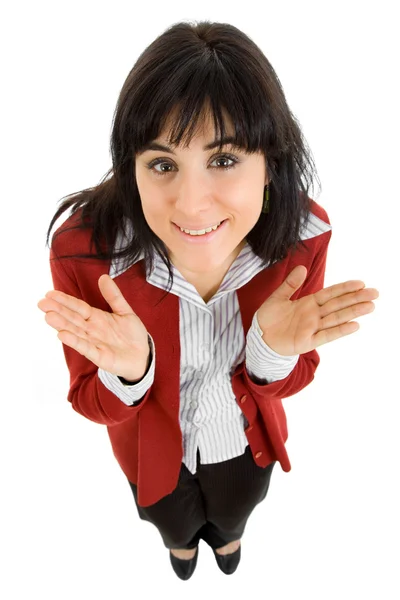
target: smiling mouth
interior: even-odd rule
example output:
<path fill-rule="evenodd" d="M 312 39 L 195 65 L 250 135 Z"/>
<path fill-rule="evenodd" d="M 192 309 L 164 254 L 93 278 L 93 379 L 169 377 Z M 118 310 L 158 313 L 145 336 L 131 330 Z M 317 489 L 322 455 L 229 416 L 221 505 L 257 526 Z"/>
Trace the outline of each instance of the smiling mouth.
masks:
<path fill-rule="evenodd" d="M 179 237 L 190 244 L 207 244 L 220 234 L 218 233 L 224 230 L 228 225 L 229 219 L 225 219 L 217 226 L 210 231 L 205 233 L 199 233 L 191 234 L 181 230 L 179 226 L 174 223 L 173 224 Z"/>
<path fill-rule="evenodd" d="M 225 219 L 212 226 L 210 226 L 206 228 L 192 229 L 188 228 L 184 228 L 174 223 L 183 233 L 185 233 L 189 235 L 196 236 L 207 235 L 207 234 L 217 230 L 226 220 L 227 219 Z"/>

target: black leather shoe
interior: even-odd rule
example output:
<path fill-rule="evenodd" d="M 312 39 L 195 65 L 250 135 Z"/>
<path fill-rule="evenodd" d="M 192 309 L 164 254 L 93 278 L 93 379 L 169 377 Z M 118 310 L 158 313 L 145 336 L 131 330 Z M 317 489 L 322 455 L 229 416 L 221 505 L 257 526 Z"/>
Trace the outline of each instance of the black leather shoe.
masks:
<path fill-rule="evenodd" d="M 236 570 L 239 564 L 241 557 L 241 544 L 236 552 L 229 554 L 223 556 L 218 554 L 214 548 L 213 550 L 218 566 L 223 573 L 228 574 L 233 574 Z"/>
<path fill-rule="evenodd" d="M 196 553 L 192 559 L 179 559 L 173 555 L 170 550 L 170 560 L 174 571 L 179 578 L 183 580 L 188 580 L 193 574 L 196 568 L 199 550 L 199 548 L 197 545 Z"/>

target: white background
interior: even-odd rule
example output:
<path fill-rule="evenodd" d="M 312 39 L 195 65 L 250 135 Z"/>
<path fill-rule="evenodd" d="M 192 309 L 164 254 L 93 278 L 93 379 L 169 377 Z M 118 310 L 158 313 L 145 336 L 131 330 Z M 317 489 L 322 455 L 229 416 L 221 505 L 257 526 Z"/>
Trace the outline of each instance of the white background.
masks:
<path fill-rule="evenodd" d="M 128 599 L 141 597 L 242 598 L 257 595 L 273 600 L 399 599 L 399 533 L 398 352 L 399 348 L 398 301 L 399 144 L 398 37 L 394 2 L 241 2 L 114 2 L 13 2 L 3 11 L 1 49 L 1 154 L 2 176 L 1 231 L 2 263 L 1 292 L 1 427 L 0 596 L 6 600 L 37 598 L 44 600 Z M 381 291 L 374 313 L 360 318 L 360 331 L 319 348 L 321 362 L 314 381 L 300 393 L 284 401 L 289 427 L 287 448 L 293 468 L 288 474 L 276 466 L 267 498 L 251 515 L 242 542 L 242 560 L 236 573 L 229 578 L 219 571 L 210 547 L 201 544 L 197 570 L 189 582 L 181 582 L 171 570 L 168 553 L 155 527 L 139 519 L 129 486 L 112 453 L 106 429 L 76 414 L 67 400 L 69 378 L 59 341 L 36 304 L 52 286 L 44 235 L 61 197 L 98 183 L 111 165 L 109 144 L 112 116 L 121 86 L 141 51 L 174 22 L 191 19 L 227 22 L 239 27 L 262 48 L 281 80 L 289 106 L 299 121 L 314 157 L 323 188 L 316 199 L 327 211 L 333 228 L 325 286 L 356 278 Z"/>

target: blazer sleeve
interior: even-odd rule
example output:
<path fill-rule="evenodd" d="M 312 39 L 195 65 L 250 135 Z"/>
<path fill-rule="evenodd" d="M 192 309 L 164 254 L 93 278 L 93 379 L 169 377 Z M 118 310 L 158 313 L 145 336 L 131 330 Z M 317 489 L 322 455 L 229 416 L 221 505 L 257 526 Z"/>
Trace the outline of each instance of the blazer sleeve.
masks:
<path fill-rule="evenodd" d="M 84 356 L 65 344 L 61 343 L 70 376 L 70 385 L 67 398 L 75 411 L 93 422 L 109 426 L 121 423 L 131 418 L 136 412 L 140 411 L 150 394 L 151 384 L 138 403 L 128 406 L 118 396 L 105 386 L 98 375 L 98 367 Z M 77 280 L 74 274 L 73 259 L 59 259 L 52 247 L 50 253 L 50 265 L 52 278 L 55 290 L 59 290 L 69 295 L 82 299 Z"/>

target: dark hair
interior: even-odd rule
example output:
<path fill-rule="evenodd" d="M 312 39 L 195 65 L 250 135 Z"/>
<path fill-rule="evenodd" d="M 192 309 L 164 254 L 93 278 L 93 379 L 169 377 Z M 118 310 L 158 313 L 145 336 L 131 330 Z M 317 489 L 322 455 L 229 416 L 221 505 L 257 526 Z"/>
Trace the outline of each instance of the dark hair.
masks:
<path fill-rule="evenodd" d="M 92 228 L 91 246 L 95 245 L 96 255 L 68 255 L 63 258 L 95 258 L 103 260 L 118 258 L 134 262 L 144 250 L 145 265 L 153 268 L 153 252 L 157 251 L 169 270 L 169 290 L 174 280 L 166 246 L 152 231 L 145 220 L 135 176 L 135 156 L 148 142 L 157 138 L 167 120 L 177 107 L 169 141 L 173 144 L 189 144 L 205 106 L 211 107 L 215 130 L 222 139 L 225 132 L 223 110 L 229 115 L 235 129 L 235 144 L 249 152 L 262 151 L 266 159 L 270 193 L 269 213 L 260 213 L 259 220 L 245 238 L 253 250 L 267 264 L 284 258 L 300 241 L 300 228 L 307 225 L 310 207 L 309 190 L 317 173 L 299 125 L 288 106 L 279 80 L 272 66 L 257 45 L 241 31 L 232 25 L 203 21 L 194 24 L 183 22 L 172 25 L 146 48 L 133 67 L 122 87 L 114 114 L 111 138 L 112 166 L 97 186 L 66 196 L 53 217 L 47 232 L 47 246 L 53 225 L 63 212 L 71 207 L 71 215 L 81 209 L 79 224 L 55 232 L 52 239 L 66 230 Z M 113 249 L 117 232 L 122 227 L 125 216 L 132 222 L 134 234 L 130 244 L 119 251 Z"/>

